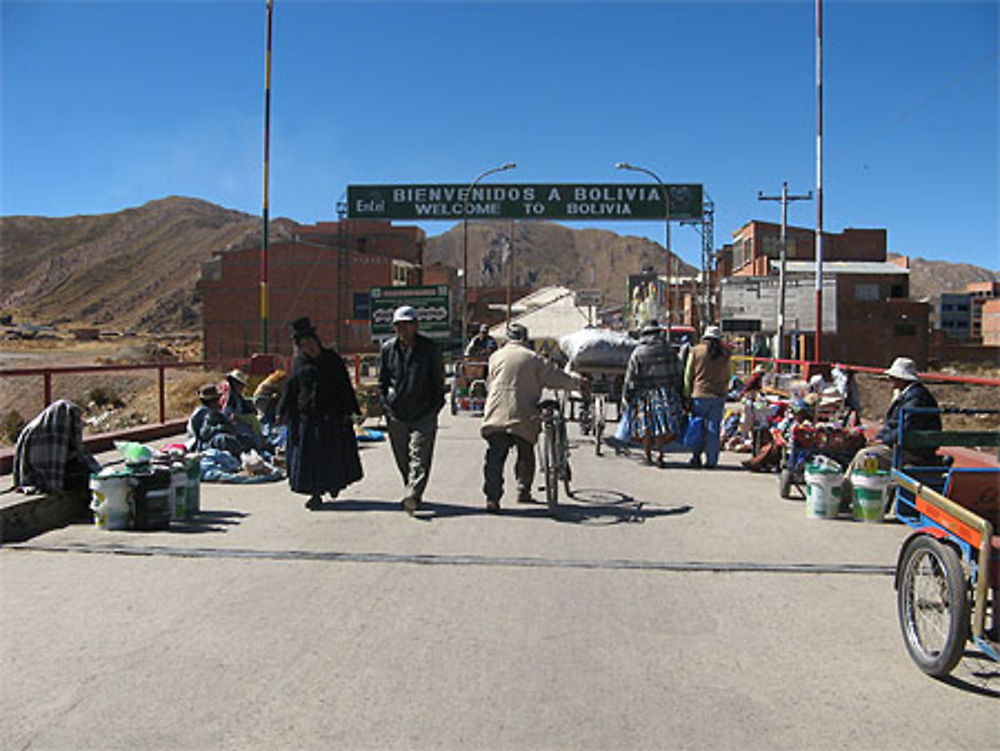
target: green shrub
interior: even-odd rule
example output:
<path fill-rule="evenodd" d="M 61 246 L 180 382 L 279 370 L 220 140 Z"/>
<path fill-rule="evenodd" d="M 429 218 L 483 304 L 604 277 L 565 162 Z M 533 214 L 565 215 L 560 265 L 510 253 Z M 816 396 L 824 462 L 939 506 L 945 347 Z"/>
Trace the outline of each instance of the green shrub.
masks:
<path fill-rule="evenodd" d="M 21 414 L 15 410 L 9 410 L 0 417 L 0 436 L 6 441 L 13 444 L 27 423 Z"/>

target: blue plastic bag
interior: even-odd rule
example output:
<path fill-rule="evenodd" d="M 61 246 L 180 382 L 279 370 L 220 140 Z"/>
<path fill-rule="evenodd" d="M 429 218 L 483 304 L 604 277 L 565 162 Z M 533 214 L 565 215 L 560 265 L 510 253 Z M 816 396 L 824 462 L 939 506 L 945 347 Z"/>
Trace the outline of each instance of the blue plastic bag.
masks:
<path fill-rule="evenodd" d="M 691 418 L 683 437 L 683 446 L 693 449 L 700 449 L 704 441 L 704 418 L 697 416 Z"/>
<path fill-rule="evenodd" d="M 614 438 L 622 444 L 627 446 L 631 438 L 631 425 L 633 417 L 633 409 L 631 404 L 628 404 L 620 419 L 617 427 L 615 431 Z"/>

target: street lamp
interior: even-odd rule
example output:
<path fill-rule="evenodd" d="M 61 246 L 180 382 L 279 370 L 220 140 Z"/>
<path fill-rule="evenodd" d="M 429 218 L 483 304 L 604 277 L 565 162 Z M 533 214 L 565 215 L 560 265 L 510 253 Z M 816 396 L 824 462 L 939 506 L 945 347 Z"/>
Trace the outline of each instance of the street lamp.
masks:
<path fill-rule="evenodd" d="M 614 165 L 618 169 L 641 172 L 653 178 L 660 186 L 664 193 L 665 221 L 666 278 L 667 335 L 669 340 L 671 331 L 673 310 L 671 285 L 672 281 L 673 260 L 670 248 L 670 201 L 667 187 L 656 173 L 647 168 L 625 162 L 619 162 Z"/>
<path fill-rule="evenodd" d="M 494 173 L 510 170 L 516 167 L 516 163 L 510 162 L 485 171 L 479 175 L 472 181 L 467 189 L 465 197 L 462 203 L 463 228 L 462 241 L 463 269 L 462 296 L 462 317 L 461 340 L 463 351 L 467 341 L 468 289 L 468 258 L 467 229 L 468 207 L 472 192 L 480 180 Z"/>

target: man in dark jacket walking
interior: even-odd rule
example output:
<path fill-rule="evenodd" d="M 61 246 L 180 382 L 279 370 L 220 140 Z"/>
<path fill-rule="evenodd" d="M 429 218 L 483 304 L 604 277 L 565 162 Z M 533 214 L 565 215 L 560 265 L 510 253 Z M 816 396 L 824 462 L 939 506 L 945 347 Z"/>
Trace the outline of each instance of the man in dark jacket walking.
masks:
<path fill-rule="evenodd" d="M 437 345 L 430 339 L 418 333 L 419 324 L 416 312 L 411 306 L 401 306 L 395 310 L 392 321 L 397 335 L 382 345 L 380 357 L 379 386 L 381 404 L 387 417 L 389 437 L 395 460 L 405 486 L 405 494 L 402 500 L 403 508 L 411 515 L 419 507 L 428 481 L 438 422 L 438 413 L 445 402 L 444 371 L 442 355 Z"/>

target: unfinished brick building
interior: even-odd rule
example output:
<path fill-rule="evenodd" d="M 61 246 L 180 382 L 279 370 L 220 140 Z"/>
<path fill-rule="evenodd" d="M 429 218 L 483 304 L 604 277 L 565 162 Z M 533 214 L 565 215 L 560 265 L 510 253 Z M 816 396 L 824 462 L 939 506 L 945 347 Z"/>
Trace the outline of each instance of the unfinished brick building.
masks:
<path fill-rule="evenodd" d="M 268 318 L 268 351 L 280 354 L 292 353 L 289 322 L 300 316 L 310 316 L 323 341 L 346 353 L 374 351 L 376 346 L 371 342 L 368 303 L 370 288 L 377 286 L 422 284 L 421 274 L 426 238 L 423 230 L 414 226 L 392 226 L 388 221 L 345 219 L 297 227 L 291 240 L 269 245 L 267 257 L 269 313 Z M 260 285 L 261 250 L 254 248 L 220 253 L 204 264 L 197 288 L 203 300 L 204 356 L 209 359 L 241 359 L 261 350 Z"/>

